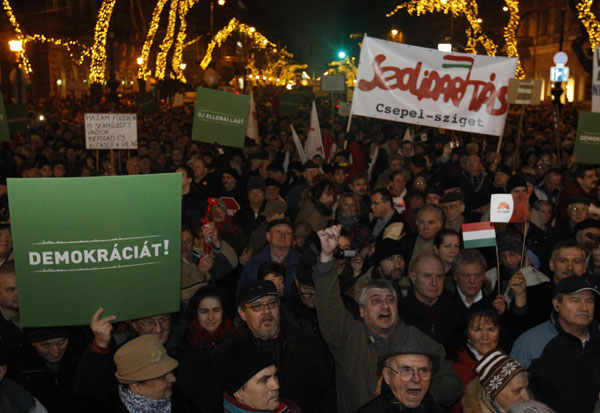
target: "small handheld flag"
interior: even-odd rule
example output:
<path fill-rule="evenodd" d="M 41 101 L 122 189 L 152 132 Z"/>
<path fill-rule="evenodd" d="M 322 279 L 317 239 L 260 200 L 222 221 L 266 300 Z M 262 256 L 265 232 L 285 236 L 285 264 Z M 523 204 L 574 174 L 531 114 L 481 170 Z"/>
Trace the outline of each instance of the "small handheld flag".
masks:
<path fill-rule="evenodd" d="M 462 227 L 463 240 L 465 249 L 495 246 L 496 244 L 496 234 L 494 225 L 490 222 L 478 222 L 480 223 L 463 224 Z"/>

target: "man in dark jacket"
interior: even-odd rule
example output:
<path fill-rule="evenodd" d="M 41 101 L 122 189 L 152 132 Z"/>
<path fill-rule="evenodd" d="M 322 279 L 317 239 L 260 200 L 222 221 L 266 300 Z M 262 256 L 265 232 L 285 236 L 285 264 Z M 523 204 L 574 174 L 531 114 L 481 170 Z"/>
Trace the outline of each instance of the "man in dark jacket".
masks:
<path fill-rule="evenodd" d="M 303 412 L 334 412 L 336 408 L 336 400 L 333 364 L 324 345 L 316 336 L 291 328 L 282 320 L 280 312 L 280 303 L 277 290 L 271 281 L 258 280 L 241 288 L 238 295 L 238 313 L 244 322 L 240 327 L 236 335 L 222 344 L 216 351 L 211 370 L 214 378 L 214 399 L 201 410 L 210 412 L 222 410 L 222 399 L 225 377 L 224 369 L 230 346 L 238 340 L 251 341 L 271 357 L 278 372 L 280 389 L 279 394 L 282 399 L 289 400 L 297 404 Z M 185 374 L 180 376 L 180 380 L 185 380 Z"/>
<path fill-rule="evenodd" d="M 556 335 L 547 342 L 538 358 L 534 358 L 529 368 L 530 377 L 530 387 L 534 394 L 535 398 L 547 404 L 558 412 L 592 412 L 600 391 L 600 332 L 597 324 L 594 320 L 595 297 L 600 293 L 581 277 L 575 276 L 562 279 L 555 288 L 555 297 L 552 301 L 557 316 Z"/>
<path fill-rule="evenodd" d="M 319 328 L 335 359 L 339 412 L 353 413 L 374 397 L 381 371 L 377 361 L 389 353 L 389 342 L 396 339 L 398 343 L 397 349 L 415 345 L 425 352 L 437 355 L 440 361 L 440 367 L 432 377 L 431 394 L 437 402 L 443 405 L 450 405 L 459 397 L 461 389 L 460 379 L 449 362 L 445 360 L 445 352 L 442 346 L 428 337 L 416 328 L 405 325 L 398 317 L 396 292 L 388 281 L 379 279 L 370 281 L 359 295 L 359 308 L 361 319 L 357 320 L 345 309 L 339 291 L 339 281 L 334 269 L 333 251 L 337 247 L 341 229 L 339 225 L 318 232 L 321 244 L 321 254 L 313 273 L 316 296 L 316 308 L 319 319 Z"/>
<path fill-rule="evenodd" d="M 27 331 L 28 343 L 25 345 L 18 374 L 18 381 L 50 412 L 61 412 L 102 411 L 95 408 L 97 404 L 90 400 L 86 401 L 82 398 L 75 395 L 73 388 L 77 368 L 83 349 L 81 344 L 68 328 L 63 327 L 34 328 Z"/>
<path fill-rule="evenodd" d="M 409 275 L 412 283 L 412 287 L 405 298 L 399 302 L 398 307 L 400 316 L 407 325 L 415 326 L 448 349 L 451 342 L 460 329 L 460 324 L 465 311 L 465 306 L 443 293 L 444 287 L 444 276 L 443 265 L 437 254 L 427 253 L 416 258 L 410 268 Z"/>

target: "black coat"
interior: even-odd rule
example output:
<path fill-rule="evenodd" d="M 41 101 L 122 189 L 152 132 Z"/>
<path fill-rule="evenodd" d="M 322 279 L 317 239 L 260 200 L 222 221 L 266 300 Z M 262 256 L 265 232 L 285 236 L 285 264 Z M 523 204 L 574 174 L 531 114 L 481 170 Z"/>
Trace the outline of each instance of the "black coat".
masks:
<path fill-rule="evenodd" d="M 278 373 L 280 389 L 279 393 L 280 399 L 290 400 L 298 405 L 303 413 L 318 412 L 333 412 L 337 410 L 334 369 L 332 360 L 325 346 L 320 339 L 313 335 L 288 327 L 283 322 L 280 334 L 281 362 Z M 223 412 L 222 399 L 223 391 L 225 358 L 229 347 L 235 340 L 252 340 L 252 333 L 244 323 L 238 331 L 236 335 L 225 342 L 215 351 L 214 356 L 211 360 L 211 371 L 209 376 L 214 384 L 214 395 L 210 406 L 202 406 L 202 412 Z"/>
<path fill-rule="evenodd" d="M 68 345 L 67 350 L 63 356 L 56 372 L 50 371 L 44 361 L 30 344 L 25 345 L 21 360 L 18 376 L 18 380 L 24 388 L 30 392 L 50 413 L 57 412 L 102 412 L 93 401 L 74 395 L 74 384 L 77 368 L 81 355 L 81 348 L 73 339 Z"/>
<path fill-rule="evenodd" d="M 445 347 L 447 352 L 451 347 L 454 339 L 460 331 L 465 312 L 465 308 L 463 304 L 443 293 L 434 306 L 435 312 L 435 320 L 431 320 L 428 316 L 425 310 L 424 304 L 418 301 L 415 296 L 413 287 L 411 287 L 408 292 L 407 296 L 398 302 L 399 315 L 406 324 L 419 328 L 420 330 Z"/>
<path fill-rule="evenodd" d="M 600 392 L 600 334 L 597 323 L 593 322 L 589 327 L 590 339 L 583 349 L 580 340 L 564 331 L 557 322 L 556 327 L 559 333 L 546 344 L 539 358 L 533 360 L 528 370 L 531 374 L 529 385 L 534 394 L 536 400 L 544 402 L 559 413 L 575 412 L 582 413 L 592 413 Z"/>
<path fill-rule="evenodd" d="M 440 413 L 447 412 L 447 410 L 437 405 L 428 393 L 417 408 L 413 409 L 407 408 L 398 401 L 389 387 L 385 382 L 382 382 L 381 394 L 361 407 L 356 413 L 397 413 L 401 412 L 430 413 Z"/>

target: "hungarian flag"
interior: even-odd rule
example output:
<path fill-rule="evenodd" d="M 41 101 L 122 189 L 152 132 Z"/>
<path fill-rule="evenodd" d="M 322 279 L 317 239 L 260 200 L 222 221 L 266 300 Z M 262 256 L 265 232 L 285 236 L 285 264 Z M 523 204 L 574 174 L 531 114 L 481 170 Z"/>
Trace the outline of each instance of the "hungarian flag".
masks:
<path fill-rule="evenodd" d="M 490 222 L 478 222 L 480 223 L 463 224 L 462 229 L 464 249 L 496 246 L 496 235 L 494 225 Z"/>
<path fill-rule="evenodd" d="M 490 222 L 511 223 L 524 223 L 528 221 L 530 216 L 528 194 L 491 194 L 490 211 Z"/>

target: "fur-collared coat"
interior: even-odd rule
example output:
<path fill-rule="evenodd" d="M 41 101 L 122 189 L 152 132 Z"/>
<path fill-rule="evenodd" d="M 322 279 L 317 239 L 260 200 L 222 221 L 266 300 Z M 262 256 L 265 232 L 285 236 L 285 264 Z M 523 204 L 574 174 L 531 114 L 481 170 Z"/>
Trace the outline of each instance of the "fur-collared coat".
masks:
<path fill-rule="evenodd" d="M 496 413 L 496 411 L 487 398 L 483 387 L 477 378 L 474 378 L 466 387 L 462 400 L 463 413 Z"/>

